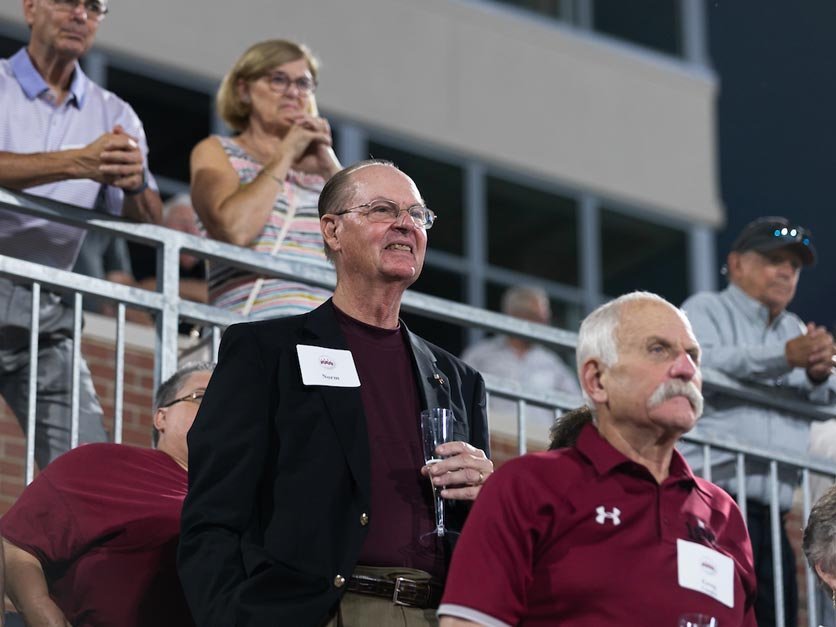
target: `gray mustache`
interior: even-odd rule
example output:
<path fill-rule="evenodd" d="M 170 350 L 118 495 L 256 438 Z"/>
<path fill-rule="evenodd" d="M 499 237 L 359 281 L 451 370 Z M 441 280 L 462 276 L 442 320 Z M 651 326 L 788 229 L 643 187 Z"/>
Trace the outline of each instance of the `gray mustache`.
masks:
<path fill-rule="evenodd" d="M 695 412 L 697 419 L 702 415 L 704 403 L 702 394 L 693 382 L 686 382 L 678 379 L 674 379 L 661 384 L 653 393 L 648 401 L 648 407 L 655 407 L 669 399 L 681 396 L 687 398 Z"/>

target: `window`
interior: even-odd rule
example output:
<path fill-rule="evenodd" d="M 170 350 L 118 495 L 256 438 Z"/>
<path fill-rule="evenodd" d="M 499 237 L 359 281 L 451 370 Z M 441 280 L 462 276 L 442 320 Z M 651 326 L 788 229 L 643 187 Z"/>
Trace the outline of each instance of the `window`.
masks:
<path fill-rule="evenodd" d="M 0 36 L 0 58 L 7 58 L 15 54 L 26 42 L 12 38 Z"/>
<path fill-rule="evenodd" d="M 488 226 L 488 260 L 490 264 L 573 286 L 578 286 L 577 211 L 576 200 L 528 187 L 495 177 L 487 177 Z"/>
<path fill-rule="evenodd" d="M 603 290 L 608 295 L 614 297 L 633 290 L 646 290 L 657 293 L 675 304 L 681 303 L 689 294 L 687 259 L 688 241 L 684 231 L 628 216 L 618 212 L 601 209 Z"/>
<path fill-rule="evenodd" d="M 652 49 L 666 54 L 682 56 L 680 4 L 672 0 L 492 0 L 501 4 L 510 5 L 542 15 L 591 28 L 597 32 Z M 580 16 L 592 15 L 592 25 L 582 24 L 587 19 Z"/>
<path fill-rule="evenodd" d="M 514 6 L 552 17 L 565 19 L 566 17 L 561 10 L 562 0 L 495 0 L 501 3 Z"/>
<path fill-rule="evenodd" d="M 644 46 L 665 53 L 678 56 L 682 54 L 681 31 L 681 18 L 678 2 L 670 0 L 635 0 L 628 2 L 621 0 L 594 0 L 594 29 L 599 32 Z"/>
<path fill-rule="evenodd" d="M 149 145 L 151 170 L 156 174 L 181 181 L 189 181 L 189 158 L 192 147 L 210 134 L 210 109 L 211 97 L 206 94 L 109 66 L 107 74 L 107 87 L 129 103 L 135 110 L 143 123 Z"/>
<path fill-rule="evenodd" d="M 403 313 L 402 316 L 410 330 L 415 333 L 455 355 L 461 354 L 463 348 L 463 328 L 457 324 L 444 322 L 411 313 Z M 425 264 L 421 276 L 409 290 L 424 293 L 459 302 L 464 302 L 461 276 L 454 273 L 430 267 Z"/>
<path fill-rule="evenodd" d="M 458 255 L 463 254 L 463 173 L 460 167 L 436 160 L 427 158 L 378 142 L 371 141 L 367 144 L 369 157 L 390 160 L 414 180 L 427 205 L 438 215 L 438 219 L 429 234 L 429 244 L 433 250 L 438 250 Z"/>

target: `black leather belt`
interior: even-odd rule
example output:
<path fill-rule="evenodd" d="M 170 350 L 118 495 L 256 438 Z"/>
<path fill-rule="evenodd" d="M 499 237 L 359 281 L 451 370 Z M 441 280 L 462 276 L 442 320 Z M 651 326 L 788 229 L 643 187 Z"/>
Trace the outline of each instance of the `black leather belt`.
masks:
<path fill-rule="evenodd" d="M 394 604 L 425 609 L 438 607 L 443 591 L 442 586 L 432 581 L 418 581 L 400 576 L 388 579 L 361 574 L 351 576 L 347 585 L 347 591 L 390 599 Z"/>

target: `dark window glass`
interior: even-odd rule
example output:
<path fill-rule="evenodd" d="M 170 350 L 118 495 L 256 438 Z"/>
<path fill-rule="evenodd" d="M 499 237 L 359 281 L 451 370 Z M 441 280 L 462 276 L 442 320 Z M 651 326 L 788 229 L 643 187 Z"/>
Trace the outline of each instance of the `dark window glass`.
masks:
<path fill-rule="evenodd" d="M 490 264 L 574 286 L 578 285 L 577 215 L 576 204 L 573 199 L 530 188 L 493 177 L 487 177 L 488 226 L 488 259 Z"/>
<path fill-rule="evenodd" d="M 182 181 L 189 181 L 189 158 L 192 147 L 210 134 L 210 95 L 115 68 L 110 67 L 107 74 L 108 88 L 125 100 L 135 109 L 144 126 L 149 146 L 151 170 L 156 174 Z"/>
<path fill-rule="evenodd" d="M 328 120 L 331 129 L 332 139 L 332 148 L 337 156 L 338 158 L 340 154 L 340 146 L 339 142 L 340 132 L 340 127 L 339 123 L 329 117 L 327 112 L 320 111 L 320 115 Z M 349 164 L 342 164 L 346 166 Z"/>
<path fill-rule="evenodd" d="M 617 212 L 604 209 L 601 213 L 602 239 L 603 289 L 607 295 L 614 297 L 633 290 L 645 290 L 657 293 L 678 305 L 688 296 L 687 237 L 684 231 L 627 216 Z"/>
<path fill-rule="evenodd" d="M 561 0 L 494 0 L 501 3 L 514 6 L 542 14 L 558 18 L 563 17 L 561 10 Z"/>
<path fill-rule="evenodd" d="M 17 52 L 26 42 L 12 38 L 0 36 L 0 58 L 8 58 Z"/>
<path fill-rule="evenodd" d="M 459 255 L 463 254 L 463 174 L 460 167 L 440 161 L 419 156 L 385 144 L 371 141 L 367 144 L 370 157 L 390 160 L 413 179 L 426 203 L 439 216 L 428 236 L 428 243 L 431 249 Z"/>
<path fill-rule="evenodd" d="M 411 331 L 455 355 L 459 355 L 463 349 L 463 328 L 458 325 L 437 320 L 411 313 L 402 312 L 402 317 Z M 462 295 L 462 276 L 453 273 L 425 265 L 421 276 L 409 290 L 420 292 L 459 302 L 464 302 Z"/>
<path fill-rule="evenodd" d="M 679 3 L 671 0 L 634 0 L 627 2 L 623 0 L 594 0 L 594 30 L 666 53 L 676 55 L 681 55 L 681 18 L 679 10 Z"/>

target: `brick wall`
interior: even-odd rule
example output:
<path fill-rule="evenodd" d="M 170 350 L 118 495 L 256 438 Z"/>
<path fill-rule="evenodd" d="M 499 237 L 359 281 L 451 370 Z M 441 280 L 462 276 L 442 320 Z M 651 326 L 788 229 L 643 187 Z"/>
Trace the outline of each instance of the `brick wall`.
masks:
<path fill-rule="evenodd" d="M 151 411 L 153 384 L 153 349 L 126 345 L 125 354 L 125 382 L 123 408 L 123 443 L 149 447 L 151 441 L 152 420 Z M 24 487 L 24 475 L 25 441 L 21 428 L 6 404 L 0 398 L 0 514 L 5 513 L 14 502 Z M 96 337 L 86 337 L 82 343 L 82 352 L 91 370 L 95 387 L 103 406 L 106 428 L 112 438 L 113 422 L 115 354 L 112 341 Z"/>

